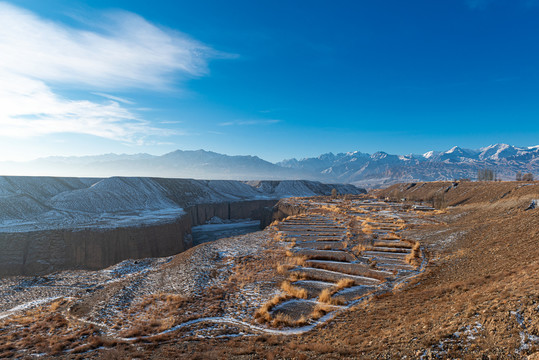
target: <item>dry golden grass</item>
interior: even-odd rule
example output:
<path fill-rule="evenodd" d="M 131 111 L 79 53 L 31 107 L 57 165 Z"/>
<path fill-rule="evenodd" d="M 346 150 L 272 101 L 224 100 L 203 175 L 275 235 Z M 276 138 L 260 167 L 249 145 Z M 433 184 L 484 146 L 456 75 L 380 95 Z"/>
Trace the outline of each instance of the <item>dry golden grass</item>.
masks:
<path fill-rule="evenodd" d="M 320 319 L 322 317 L 333 310 L 333 308 L 332 307 L 322 303 L 318 303 L 313 310 L 309 316 L 311 319 L 316 320 Z"/>
<path fill-rule="evenodd" d="M 59 309 L 61 305 L 65 304 L 65 300 L 61 299 L 59 300 L 57 300 L 50 304 L 49 309 L 51 312 L 55 312 Z"/>
<path fill-rule="evenodd" d="M 291 264 L 283 263 L 283 259 L 286 259 L 285 252 L 282 248 L 278 247 L 265 250 L 255 256 L 250 256 L 237 259 L 236 264 L 232 270 L 232 274 L 228 280 L 228 285 L 241 288 L 254 282 L 267 281 L 274 281 L 278 283 L 283 280 L 288 270 L 294 266 Z"/>
<path fill-rule="evenodd" d="M 416 241 L 412 248 L 412 252 L 408 255 L 405 257 L 405 261 L 409 263 L 410 265 L 417 266 L 420 264 L 421 252 L 420 243 Z"/>
<path fill-rule="evenodd" d="M 272 299 L 263 304 L 260 308 L 255 311 L 254 318 L 259 322 L 271 322 L 273 319 L 270 312 L 275 306 L 284 301 L 291 299 L 291 296 L 287 294 L 278 294 L 280 295 L 275 295 Z"/>
<path fill-rule="evenodd" d="M 305 289 L 293 286 L 289 281 L 284 281 L 281 285 L 281 289 L 286 292 L 286 293 L 292 297 L 298 298 L 301 299 L 307 299 L 308 295 L 307 291 Z"/>
<path fill-rule="evenodd" d="M 342 305 L 346 302 L 345 301 L 342 297 L 333 297 L 333 295 L 335 291 L 330 289 L 324 289 L 320 294 L 318 298 L 318 301 L 329 305 Z"/>
<path fill-rule="evenodd" d="M 277 273 L 281 275 L 286 275 L 290 269 L 294 268 L 296 266 L 289 264 L 279 264 L 277 267 Z"/>
<path fill-rule="evenodd" d="M 294 320 L 291 316 L 284 314 L 277 314 L 271 321 L 271 325 L 278 328 L 284 326 L 294 327 L 306 325 L 308 321 L 308 319 L 304 316 L 302 316 L 298 319 Z"/>
<path fill-rule="evenodd" d="M 452 227 L 443 236 L 465 229 L 468 234 L 448 245 L 442 253 L 435 253 L 437 266 L 428 268 L 421 278 L 401 290 L 383 295 L 363 304 L 351 312 L 344 312 L 329 325 L 303 335 L 286 337 L 266 336 L 232 339 L 207 339 L 203 341 L 174 342 L 161 347 L 170 349 L 169 357 L 177 353 L 185 354 L 186 358 L 281 358 L 300 359 L 351 358 L 416 358 L 427 351 L 434 357 L 468 359 L 476 358 L 509 359 L 525 358 L 537 349 L 533 344 L 526 350 L 516 353 L 522 343 L 518 334 L 522 331 L 511 311 L 521 311 L 526 320 L 527 327 L 532 334 L 539 334 L 539 323 L 535 310 L 538 302 L 539 274 L 537 243 L 539 234 L 539 219 L 534 212 L 525 213 L 515 207 L 523 204 L 513 204 L 514 208 L 499 209 L 499 219 L 492 221 L 497 216 L 477 208 L 466 207 L 466 211 L 472 213 L 459 220 L 447 220 L 445 216 L 451 216 L 455 210 L 450 208 L 443 218 Z M 418 237 L 426 248 L 440 239 L 435 231 L 448 230 L 437 217 L 437 223 L 412 230 L 429 236 Z M 478 322 L 484 326 L 468 343 L 466 335 L 455 339 L 452 334 L 473 325 Z M 333 309 L 329 304 L 319 304 L 309 316 L 313 319 L 322 317 Z M 292 319 L 284 317 L 278 319 L 278 326 L 291 323 Z M 438 215 L 420 214 L 427 222 Z M 446 352 L 441 355 L 437 352 L 442 341 Z M 454 194 L 454 199 L 466 199 L 465 195 Z M 521 222 L 521 216 L 527 217 Z"/>
<path fill-rule="evenodd" d="M 383 240 L 397 240 L 401 238 L 402 237 L 393 232 L 390 232 L 384 235 L 379 239 Z"/>
<path fill-rule="evenodd" d="M 299 271 L 295 271 L 291 273 L 290 272 L 289 279 L 292 282 L 301 280 L 305 280 L 309 279 L 309 276 L 304 272 Z"/>
<path fill-rule="evenodd" d="M 69 322 L 59 310 L 67 303 L 65 300 L 60 300 L 48 305 L 41 306 L 4 320 L 0 327 L 0 352 L 2 358 L 15 357 L 22 358 L 21 354 L 16 352 L 22 350 L 53 355 L 58 355 L 67 349 L 72 351 L 80 346 L 84 346 L 89 349 L 95 349 L 101 345 L 92 338 L 100 335 L 100 329 L 92 325 Z"/>
<path fill-rule="evenodd" d="M 306 263 L 305 263 L 308 258 L 307 256 L 293 256 L 288 259 L 290 261 L 291 265 L 300 266 L 305 266 Z"/>
<path fill-rule="evenodd" d="M 371 225 L 365 222 L 363 226 L 362 224 L 362 232 L 368 235 L 372 234 L 374 229 L 375 228 Z"/>
<path fill-rule="evenodd" d="M 339 290 L 341 290 L 355 285 L 355 283 L 353 279 L 347 278 L 343 278 L 337 282 L 336 287 Z"/>
<path fill-rule="evenodd" d="M 373 245 L 375 247 L 389 247 L 407 249 L 411 249 L 415 243 L 414 244 L 407 242 L 403 241 L 399 242 L 390 242 L 392 243 L 383 242 L 383 239 L 377 239 L 381 241 L 375 241 Z"/>

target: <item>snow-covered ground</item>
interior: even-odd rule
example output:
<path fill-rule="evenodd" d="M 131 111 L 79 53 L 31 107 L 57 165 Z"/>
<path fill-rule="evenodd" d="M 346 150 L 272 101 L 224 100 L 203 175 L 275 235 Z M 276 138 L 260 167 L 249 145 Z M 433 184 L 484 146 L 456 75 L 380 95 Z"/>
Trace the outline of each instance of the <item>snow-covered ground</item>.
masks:
<path fill-rule="evenodd" d="M 21 232 L 50 229 L 109 228 L 154 224 L 164 222 L 171 222 L 184 214 L 184 209 L 193 204 L 229 202 L 264 199 L 275 199 L 294 196 L 308 196 L 330 194 L 332 186 L 337 187 L 341 193 L 361 193 L 361 190 L 350 185 L 332 185 L 306 181 L 279 181 L 248 183 L 229 180 L 216 180 L 210 181 L 185 179 L 131 178 L 114 177 L 105 179 L 77 178 L 27 177 L 5 177 L 0 177 L 0 232 Z"/>

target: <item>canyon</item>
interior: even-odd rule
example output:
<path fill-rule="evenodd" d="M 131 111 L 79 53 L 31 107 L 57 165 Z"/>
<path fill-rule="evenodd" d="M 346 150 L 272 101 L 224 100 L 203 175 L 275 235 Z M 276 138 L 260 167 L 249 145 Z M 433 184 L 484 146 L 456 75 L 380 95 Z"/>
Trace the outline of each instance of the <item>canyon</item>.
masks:
<path fill-rule="evenodd" d="M 333 187 L 342 193 L 360 194 L 364 191 L 353 186 L 338 184 L 332 185 L 306 181 L 262 181 L 247 183 L 236 181 L 210 181 L 186 179 L 144 178 L 105 178 L 0 177 L 0 276 L 17 275 L 38 275 L 66 269 L 101 269 L 127 259 L 168 256 L 184 251 L 192 246 L 191 227 L 204 224 L 215 217 L 227 220 L 240 219 L 250 219 L 260 221 L 262 228 L 270 222 L 271 208 L 281 197 L 298 196 L 329 195 Z"/>

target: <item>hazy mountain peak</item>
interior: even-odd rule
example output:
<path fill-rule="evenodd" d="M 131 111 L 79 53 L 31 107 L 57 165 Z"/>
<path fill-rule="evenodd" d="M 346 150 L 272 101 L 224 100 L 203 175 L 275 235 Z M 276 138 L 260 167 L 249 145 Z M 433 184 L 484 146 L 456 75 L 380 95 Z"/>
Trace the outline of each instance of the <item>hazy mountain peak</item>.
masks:
<path fill-rule="evenodd" d="M 388 153 L 381 151 L 379 151 L 371 155 L 371 158 L 374 160 L 378 160 L 386 158 L 388 155 Z"/>

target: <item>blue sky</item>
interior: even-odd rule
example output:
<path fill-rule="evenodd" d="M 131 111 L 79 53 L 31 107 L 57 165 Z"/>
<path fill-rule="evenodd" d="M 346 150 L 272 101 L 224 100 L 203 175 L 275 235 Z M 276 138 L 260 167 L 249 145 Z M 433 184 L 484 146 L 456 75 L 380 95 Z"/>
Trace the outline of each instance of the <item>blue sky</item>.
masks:
<path fill-rule="evenodd" d="M 22 0 L 0 3 L 0 160 L 22 160 L 52 155 L 84 155 L 114 152 L 162 154 L 177 149 L 204 149 L 229 154 L 252 154 L 273 162 L 285 158 L 315 156 L 325 152 L 376 151 L 404 154 L 449 149 L 454 145 L 475 148 L 501 142 L 522 146 L 539 145 L 539 1 L 526 0 L 292 1 L 124 1 Z"/>

